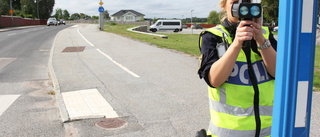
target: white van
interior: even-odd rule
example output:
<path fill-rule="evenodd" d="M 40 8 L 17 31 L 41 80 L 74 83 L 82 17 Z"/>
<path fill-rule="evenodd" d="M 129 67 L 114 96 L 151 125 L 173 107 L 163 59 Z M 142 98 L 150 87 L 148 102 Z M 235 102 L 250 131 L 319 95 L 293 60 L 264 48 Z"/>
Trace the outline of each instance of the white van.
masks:
<path fill-rule="evenodd" d="M 152 25 L 151 25 L 149 30 L 153 32 L 155 32 L 161 30 L 174 30 L 172 31 L 177 32 L 182 31 L 182 24 L 181 20 L 158 20 L 157 22 Z"/>

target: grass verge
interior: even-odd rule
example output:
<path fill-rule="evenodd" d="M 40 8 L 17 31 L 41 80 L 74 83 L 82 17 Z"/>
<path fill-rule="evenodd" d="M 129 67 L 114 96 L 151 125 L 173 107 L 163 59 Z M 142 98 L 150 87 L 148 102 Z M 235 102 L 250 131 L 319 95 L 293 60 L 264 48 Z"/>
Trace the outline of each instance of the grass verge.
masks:
<path fill-rule="evenodd" d="M 197 34 L 178 34 L 180 33 L 172 34 L 161 34 L 163 35 L 167 35 L 169 39 L 164 39 L 160 37 L 136 33 L 128 31 L 127 30 L 128 28 L 132 28 L 136 26 L 132 25 L 117 25 L 113 24 L 113 25 L 109 24 L 104 26 L 105 31 L 121 35 L 127 37 L 135 39 L 155 45 L 162 48 L 175 49 L 175 50 L 184 52 L 193 56 L 197 56 L 201 54 L 200 53 L 198 46 L 198 41 L 199 35 Z M 314 90 L 316 91 L 320 91 L 320 45 L 316 45 L 315 58 L 314 79 Z"/>
<path fill-rule="evenodd" d="M 161 48 L 165 48 L 172 49 L 183 52 L 189 54 L 193 56 L 197 56 L 201 54 L 200 53 L 198 46 L 198 41 L 199 35 L 197 34 L 178 34 L 180 33 L 172 34 L 160 34 L 168 36 L 168 39 L 164 39 L 160 37 L 142 34 L 127 31 L 128 28 L 132 28 L 136 26 L 132 25 L 122 25 L 116 24 L 118 25 L 105 25 L 104 28 L 105 31 L 121 35 L 127 37 L 139 40 L 143 42 L 147 42 L 147 43 L 155 45 Z"/>
<path fill-rule="evenodd" d="M 320 45 L 318 45 L 316 46 L 315 57 L 314 72 L 314 83 L 313 81 L 314 90 L 319 91 L 320 91 Z"/>

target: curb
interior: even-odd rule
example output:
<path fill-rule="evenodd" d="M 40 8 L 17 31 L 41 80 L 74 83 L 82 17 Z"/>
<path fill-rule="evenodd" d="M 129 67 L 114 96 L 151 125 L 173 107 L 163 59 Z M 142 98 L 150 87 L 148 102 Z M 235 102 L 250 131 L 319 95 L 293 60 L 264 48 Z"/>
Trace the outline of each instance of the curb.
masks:
<path fill-rule="evenodd" d="M 57 78 L 52 64 L 53 60 L 53 56 L 54 48 L 57 37 L 60 34 L 61 30 L 55 37 L 53 42 L 51 50 L 49 59 L 48 64 L 49 73 L 51 77 L 53 83 L 55 94 L 56 99 L 59 107 L 60 113 L 61 118 L 63 123 L 69 122 L 70 121 L 70 117 L 69 116 L 65 105 L 61 94 L 59 83 Z"/>
<path fill-rule="evenodd" d="M 133 30 L 142 26 L 137 26 L 139 27 L 130 28 L 126 30 L 137 33 L 145 34 L 149 35 L 156 36 L 163 38 L 168 39 L 168 36 L 164 35 L 162 35 L 150 33 L 149 33 L 138 31 Z"/>

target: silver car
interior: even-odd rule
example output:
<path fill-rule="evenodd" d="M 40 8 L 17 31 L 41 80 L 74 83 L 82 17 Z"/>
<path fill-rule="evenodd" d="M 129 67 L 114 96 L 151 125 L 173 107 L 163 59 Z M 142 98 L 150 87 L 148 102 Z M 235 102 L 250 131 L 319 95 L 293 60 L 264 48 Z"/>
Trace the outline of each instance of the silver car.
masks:
<path fill-rule="evenodd" d="M 55 17 L 50 17 L 47 21 L 47 26 L 53 25 L 57 26 L 57 21 Z"/>

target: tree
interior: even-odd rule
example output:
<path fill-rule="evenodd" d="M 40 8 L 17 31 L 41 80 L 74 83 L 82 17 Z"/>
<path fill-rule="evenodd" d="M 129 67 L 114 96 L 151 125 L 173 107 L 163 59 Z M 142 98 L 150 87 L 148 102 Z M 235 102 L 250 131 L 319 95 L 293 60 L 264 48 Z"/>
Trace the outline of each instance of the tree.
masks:
<path fill-rule="evenodd" d="M 278 24 L 278 20 L 279 4 L 279 0 L 262 0 L 261 3 L 261 4 L 263 8 L 263 17 L 264 23 L 266 22 L 271 23 L 273 21 L 277 24 Z"/>
<path fill-rule="evenodd" d="M 153 20 L 154 23 L 158 21 L 158 20 L 155 16 Z"/>
<path fill-rule="evenodd" d="M 10 9 L 10 5 L 8 0 L 0 0 L 0 15 L 9 15 L 10 14 L 9 11 Z"/>
<path fill-rule="evenodd" d="M 61 8 L 57 8 L 55 11 L 56 11 L 54 15 L 53 16 L 58 20 L 62 19 L 63 15 L 62 10 Z"/>
<path fill-rule="evenodd" d="M 106 9 L 103 13 L 104 17 L 104 19 L 109 20 L 110 20 L 110 18 L 109 14 L 107 10 Z"/>
<path fill-rule="evenodd" d="M 79 13 L 75 13 L 71 15 L 70 19 L 72 20 L 76 20 L 80 19 L 80 14 Z"/>
<path fill-rule="evenodd" d="M 52 13 L 54 4 L 55 4 L 55 0 L 12 0 L 12 6 L 14 10 L 14 15 L 17 16 L 25 17 L 30 18 L 38 18 L 37 14 L 38 12 L 37 7 L 40 7 L 39 8 L 39 18 L 41 19 L 45 19 L 49 18 Z M 9 5 L 10 0 L 0 0 L 0 14 L 4 15 L 8 15 L 9 13 L 10 3 Z"/>
<path fill-rule="evenodd" d="M 83 13 L 80 13 L 80 18 L 83 19 L 91 18 L 91 17 Z"/>
<path fill-rule="evenodd" d="M 140 17 L 139 21 L 141 21 L 141 22 L 145 20 L 144 17 Z"/>
<path fill-rule="evenodd" d="M 32 0 L 22 0 L 20 1 L 21 7 L 21 9 L 25 17 L 30 18 L 35 18 L 36 16 L 36 6 L 34 1 Z"/>
<path fill-rule="evenodd" d="M 20 0 L 12 0 L 12 6 L 15 11 L 17 10 L 21 10 L 21 7 Z"/>
<path fill-rule="evenodd" d="M 42 19 L 48 19 L 51 15 L 53 11 L 53 8 L 55 4 L 55 0 L 38 0 L 39 14 L 39 18 Z"/>
<path fill-rule="evenodd" d="M 219 13 L 215 11 L 211 11 L 208 17 L 208 24 L 219 24 L 220 23 L 219 14 Z"/>
<path fill-rule="evenodd" d="M 95 20 L 98 20 L 99 18 L 99 16 L 92 16 L 91 18 Z"/>
<path fill-rule="evenodd" d="M 64 10 L 63 13 L 63 19 L 67 20 L 68 18 L 69 20 L 70 14 L 67 10 L 66 10 Z"/>

